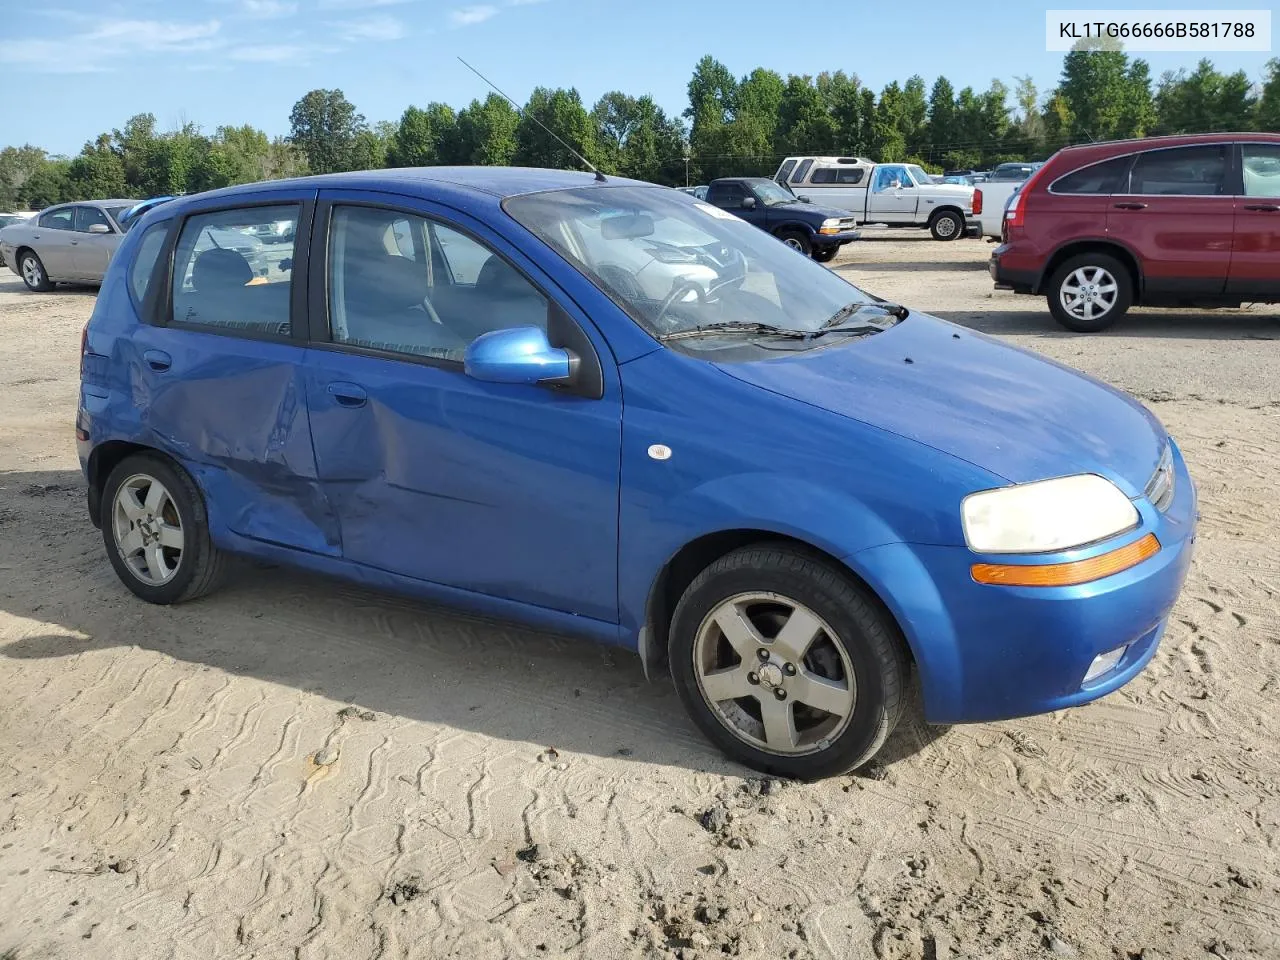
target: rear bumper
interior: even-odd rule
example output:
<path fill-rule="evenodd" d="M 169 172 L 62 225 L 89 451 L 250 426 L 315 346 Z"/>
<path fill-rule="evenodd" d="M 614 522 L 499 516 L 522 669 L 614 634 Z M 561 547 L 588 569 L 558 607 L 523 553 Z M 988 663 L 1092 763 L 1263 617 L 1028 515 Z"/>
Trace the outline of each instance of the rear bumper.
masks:
<path fill-rule="evenodd" d="M 988 264 L 988 271 L 997 289 L 1012 290 L 1018 293 L 1032 294 L 1038 292 L 1040 269 L 1037 264 L 1027 262 L 1010 249 L 1008 244 L 1002 244 L 993 251 Z"/>
<path fill-rule="evenodd" d="M 1079 559 L 1105 552 L 1154 532 L 1162 547 L 1157 554 L 1121 573 L 1074 587 L 1034 588 L 991 586 L 974 582 L 969 569 L 979 557 L 963 547 L 892 544 L 866 550 L 848 559 L 892 609 L 908 640 L 920 673 L 926 719 L 934 723 L 986 722 L 1053 711 L 1090 702 L 1126 685 L 1154 655 L 1192 560 L 1197 516 L 1196 493 L 1181 457 L 1175 450 L 1176 494 L 1166 514 L 1144 500 L 1135 501 L 1143 518 L 1140 528 L 1104 544 L 1072 551 L 1069 559 Z M 1096 657 L 1121 650 L 1109 670 L 1085 681 Z"/>

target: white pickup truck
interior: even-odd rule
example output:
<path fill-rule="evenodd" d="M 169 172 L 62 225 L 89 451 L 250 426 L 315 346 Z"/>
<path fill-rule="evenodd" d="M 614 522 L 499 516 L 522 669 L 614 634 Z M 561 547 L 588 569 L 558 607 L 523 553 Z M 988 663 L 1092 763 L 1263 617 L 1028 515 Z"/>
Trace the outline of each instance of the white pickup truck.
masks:
<path fill-rule="evenodd" d="M 971 186 L 935 183 L 919 165 L 902 163 L 879 164 L 860 157 L 789 157 L 784 160 L 773 178 L 818 203 L 851 211 L 859 223 L 881 223 L 892 226 L 911 226 L 929 229 L 936 240 L 953 240 L 970 233 L 977 234 L 980 229 L 978 217 L 983 211 L 983 192 Z"/>
<path fill-rule="evenodd" d="M 1012 196 L 1032 174 L 1042 166 L 1044 162 L 1010 162 L 999 164 L 982 184 L 983 199 L 982 212 L 978 218 L 981 224 L 981 235 L 988 238 L 1001 239 L 1004 213 Z"/>

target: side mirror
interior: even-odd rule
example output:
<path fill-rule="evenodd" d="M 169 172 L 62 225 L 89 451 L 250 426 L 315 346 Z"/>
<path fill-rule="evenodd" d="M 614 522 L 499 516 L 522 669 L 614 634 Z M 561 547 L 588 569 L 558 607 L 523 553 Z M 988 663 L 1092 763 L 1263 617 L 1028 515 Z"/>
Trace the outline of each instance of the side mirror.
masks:
<path fill-rule="evenodd" d="M 110 229 L 106 224 L 100 223 L 94 223 L 89 225 L 87 232 L 91 234 L 106 234 L 110 233 Z"/>
<path fill-rule="evenodd" d="M 801 195 L 797 197 L 797 201 L 804 203 L 812 203 L 812 199 L 807 195 Z"/>
<path fill-rule="evenodd" d="M 552 347 L 542 328 L 527 326 L 493 331 L 480 336 L 469 345 L 464 356 L 464 370 L 467 375 L 481 381 L 498 383 L 533 384 L 564 382 L 570 380 L 577 366 L 577 358 L 565 349 Z"/>
<path fill-rule="evenodd" d="M 754 209 L 757 204 L 756 197 L 747 197 L 742 200 L 740 205 L 742 209 Z"/>

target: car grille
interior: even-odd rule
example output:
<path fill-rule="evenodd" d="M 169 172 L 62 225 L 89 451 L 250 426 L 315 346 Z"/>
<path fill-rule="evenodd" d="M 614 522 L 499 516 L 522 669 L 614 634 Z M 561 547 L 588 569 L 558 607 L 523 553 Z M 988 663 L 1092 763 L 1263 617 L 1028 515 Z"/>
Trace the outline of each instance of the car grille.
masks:
<path fill-rule="evenodd" d="M 1175 490 L 1175 483 L 1171 451 L 1170 447 L 1166 445 L 1155 470 L 1146 485 L 1143 493 L 1155 507 L 1162 512 L 1166 511 L 1173 501 Z"/>
<path fill-rule="evenodd" d="M 857 222 L 855 218 L 841 218 L 839 222 L 839 230 L 842 232 L 856 230 Z"/>

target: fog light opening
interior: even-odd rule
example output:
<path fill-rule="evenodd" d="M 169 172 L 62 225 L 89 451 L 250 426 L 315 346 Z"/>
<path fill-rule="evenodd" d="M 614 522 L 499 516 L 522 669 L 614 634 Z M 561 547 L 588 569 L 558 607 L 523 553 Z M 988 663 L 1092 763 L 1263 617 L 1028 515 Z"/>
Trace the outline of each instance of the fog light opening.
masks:
<path fill-rule="evenodd" d="M 1098 655 L 1094 659 L 1081 684 L 1087 685 L 1109 673 L 1119 664 L 1128 648 L 1128 644 Z"/>

